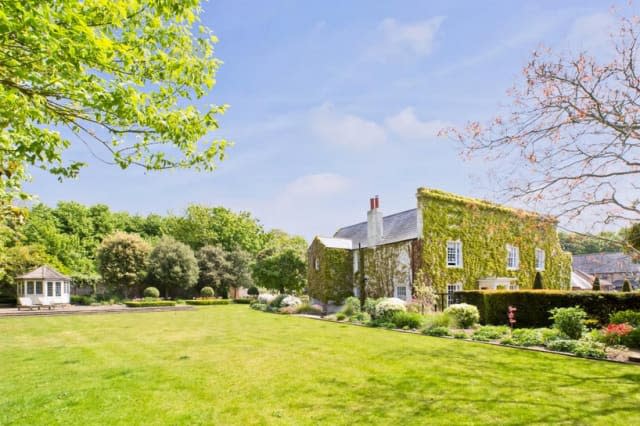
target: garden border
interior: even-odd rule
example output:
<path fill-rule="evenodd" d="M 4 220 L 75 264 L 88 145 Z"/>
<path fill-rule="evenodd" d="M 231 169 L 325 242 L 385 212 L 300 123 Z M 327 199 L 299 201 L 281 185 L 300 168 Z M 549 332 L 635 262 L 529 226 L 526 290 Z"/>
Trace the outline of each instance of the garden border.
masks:
<path fill-rule="evenodd" d="M 520 346 L 508 345 L 487 341 L 483 341 L 468 339 L 459 339 L 449 336 L 426 336 L 419 332 L 408 330 L 397 329 L 381 327 L 371 327 L 364 324 L 355 323 L 347 321 L 339 321 L 311 315 L 305 314 L 293 314 L 293 316 L 302 317 L 316 320 L 362 327 L 373 329 L 379 329 L 388 331 L 421 336 L 425 337 L 442 338 L 452 340 L 461 341 L 469 343 L 476 343 L 489 345 L 506 348 L 559 355 L 572 358 L 595 361 L 602 361 L 620 364 L 640 366 L 640 362 L 630 361 L 624 361 L 605 358 L 580 357 L 574 354 L 563 352 L 553 351 L 543 348 Z"/>

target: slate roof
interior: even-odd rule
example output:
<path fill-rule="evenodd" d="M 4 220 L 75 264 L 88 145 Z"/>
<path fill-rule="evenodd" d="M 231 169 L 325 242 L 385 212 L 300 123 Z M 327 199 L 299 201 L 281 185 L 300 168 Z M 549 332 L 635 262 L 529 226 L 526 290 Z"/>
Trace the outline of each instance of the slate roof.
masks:
<path fill-rule="evenodd" d="M 56 270 L 48 266 L 41 266 L 30 272 L 20 276 L 16 277 L 17 279 L 28 280 L 45 280 L 47 279 L 52 280 L 69 281 L 70 278 L 60 273 Z"/>
<path fill-rule="evenodd" d="M 408 210 L 383 217 L 383 239 L 381 244 L 386 244 L 418 238 L 417 219 L 417 209 Z M 347 239 L 352 241 L 352 248 L 357 248 L 359 244 L 363 247 L 367 247 L 367 221 L 341 228 L 334 234 L 334 238 Z"/>
<path fill-rule="evenodd" d="M 348 249 L 350 250 L 353 248 L 351 239 L 338 238 L 320 237 L 316 237 L 325 247 L 332 248 Z"/>
<path fill-rule="evenodd" d="M 595 277 L 582 271 L 574 269 L 571 273 L 571 288 L 578 288 L 582 290 L 592 290 L 592 285 Z M 601 279 L 600 282 L 601 290 L 612 290 L 614 286 L 612 283 L 607 280 Z"/>
<path fill-rule="evenodd" d="M 640 264 L 632 262 L 631 256 L 621 252 L 615 253 L 601 253 L 582 255 L 573 255 L 573 269 L 584 271 L 589 274 L 600 273 L 640 273 Z"/>

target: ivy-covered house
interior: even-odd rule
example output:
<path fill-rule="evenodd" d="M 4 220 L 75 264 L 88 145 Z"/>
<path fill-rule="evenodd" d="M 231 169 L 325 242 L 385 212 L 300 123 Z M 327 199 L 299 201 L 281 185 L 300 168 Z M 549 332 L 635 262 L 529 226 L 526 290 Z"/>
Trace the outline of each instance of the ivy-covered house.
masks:
<path fill-rule="evenodd" d="M 439 293 L 448 293 L 450 301 L 454 292 L 465 289 L 523 289 L 532 287 L 536 272 L 542 274 L 544 288 L 570 289 L 571 255 L 561 250 L 556 230 L 556 222 L 553 218 L 476 199 L 467 198 L 433 189 L 421 188 L 417 190 L 417 208 L 386 216 L 380 210 L 378 197 L 371 198 L 367 221 L 341 228 L 331 238 L 315 237 L 308 250 L 308 287 L 310 296 L 323 303 L 339 302 L 349 295 L 372 297 L 394 297 L 411 300 L 413 279 L 420 269 L 428 283 Z"/>

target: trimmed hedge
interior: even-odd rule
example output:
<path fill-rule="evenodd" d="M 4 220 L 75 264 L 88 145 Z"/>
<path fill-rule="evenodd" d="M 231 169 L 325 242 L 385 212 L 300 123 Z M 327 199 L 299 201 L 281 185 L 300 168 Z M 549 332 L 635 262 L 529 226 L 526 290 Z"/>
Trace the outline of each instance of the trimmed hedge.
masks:
<path fill-rule="evenodd" d="M 232 301 L 229 299 L 199 299 L 195 300 L 185 300 L 186 305 L 226 305 L 231 303 Z"/>
<path fill-rule="evenodd" d="M 256 299 L 250 298 L 236 298 L 238 299 L 233 299 L 233 303 L 236 304 L 250 304 Z"/>
<path fill-rule="evenodd" d="M 154 307 L 173 306 L 177 305 L 175 301 L 163 300 L 157 300 L 155 301 L 129 301 L 125 302 L 125 306 L 133 308 L 146 307 Z"/>
<path fill-rule="evenodd" d="M 477 306 L 480 313 L 480 320 L 481 324 L 508 325 L 507 311 L 509 306 L 515 306 L 517 310 L 516 315 L 516 327 L 544 327 L 552 324 L 550 310 L 557 307 L 570 307 L 579 306 L 586 311 L 589 317 L 597 320 L 603 325 L 608 323 L 610 315 L 615 312 L 629 309 L 634 310 L 640 310 L 640 293 L 622 293 L 583 291 L 575 292 L 551 290 L 521 291 L 488 291 L 474 290 L 457 292 L 456 296 L 459 301 Z"/>

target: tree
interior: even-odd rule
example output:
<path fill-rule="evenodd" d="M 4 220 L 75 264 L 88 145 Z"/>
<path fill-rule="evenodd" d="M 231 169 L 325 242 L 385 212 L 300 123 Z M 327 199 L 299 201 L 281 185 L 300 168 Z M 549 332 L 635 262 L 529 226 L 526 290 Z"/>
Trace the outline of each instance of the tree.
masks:
<path fill-rule="evenodd" d="M 147 263 L 150 250 L 150 246 L 136 234 L 129 234 L 122 232 L 116 232 L 116 233 L 104 239 L 97 251 L 97 268 L 106 285 L 112 289 L 121 292 L 125 297 L 129 297 L 130 290 L 134 288 L 141 283 L 146 273 Z"/>
<path fill-rule="evenodd" d="M 531 205 L 540 203 L 552 213 L 569 217 L 598 214 L 605 222 L 637 220 L 640 216 L 640 199 L 637 182 L 640 176 L 640 101 L 640 80 L 637 60 L 640 47 L 639 19 L 620 17 L 620 25 L 612 37 L 612 60 L 605 61 L 583 52 L 572 55 L 556 55 L 549 49 L 541 49 L 535 52 L 524 70 L 524 84 L 514 87 L 510 93 L 514 102 L 507 118 L 497 117 L 485 125 L 473 121 L 463 129 L 448 129 L 444 130 L 462 142 L 468 156 L 485 155 L 487 159 L 499 161 L 497 180 L 502 183 L 503 194 Z"/>
<path fill-rule="evenodd" d="M 593 282 L 592 286 L 592 290 L 595 291 L 600 291 L 601 289 L 599 277 L 596 276 Z"/>
<path fill-rule="evenodd" d="M 617 252 L 622 250 L 625 246 L 624 236 L 626 231 L 623 229 L 618 232 L 603 231 L 594 235 L 583 234 L 562 232 L 558 232 L 559 239 L 563 250 L 567 251 L 573 254 L 586 254 L 606 252 Z"/>
<path fill-rule="evenodd" d="M 540 272 L 538 272 L 540 271 L 536 272 L 533 285 L 533 289 L 538 290 L 542 290 L 543 288 L 542 276 Z"/>
<path fill-rule="evenodd" d="M 302 290 L 305 284 L 306 268 L 306 263 L 300 259 L 298 255 L 295 251 L 288 249 L 281 253 L 276 255 L 257 260 L 253 268 L 253 278 L 258 285 L 265 288 L 276 290 L 283 294 L 286 292 L 294 292 Z"/>
<path fill-rule="evenodd" d="M 624 236 L 626 245 L 629 251 L 636 261 L 640 261 L 640 222 L 634 224 L 624 232 Z"/>
<path fill-rule="evenodd" d="M 198 0 L 152 0 L 144 2 L 124 0 L 102 1 L 79 1 L 58 0 L 46 2 L 4 2 L 0 16 L 0 123 L 0 204 L 10 202 L 15 195 L 22 195 L 21 184 L 27 176 L 27 167 L 40 167 L 61 178 L 76 176 L 85 163 L 78 161 L 64 162 L 62 153 L 76 142 L 85 144 L 95 157 L 102 149 L 106 154 L 102 160 L 126 168 L 134 164 L 149 170 L 159 170 L 176 167 L 214 170 L 216 160 L 223 158 L 226 141 L 212 139 L 210 133 L 218 128 L 217 115 L 225 111 L 225 106 L 196 107 L 193 101 L 202 97 L 215 85 L 215 74 L 221 62 L 214 57 L 213 47 L 217 40 L 207 28 L 198 24 L 200 9 Z"/>
<path fill-rule="evenodd" d="M 622 290 L 624 292 L 631 292 L 631 287 L 630 283 L 626 278 L 623 283 Z"/>
<path fill-rule="evenodd" d="M 227 255 L 221 247 L 216 246 L 206 245 L 197 251 L 196 256 L 198 263 L 199 272 L 198 285 L 201 287 L 210 287 L 214 289 L 217 295 L 227 299 L 229 284 L 232 279 L 231 270 L 231 263 L 227 257 Z"/>
<path fill-rule="evenodd" d="M 164 289 L 165 297 L 169 298 L 171 293 L 177 289 L 190 289 L 197 283 L 199 274 L 198 263 L 194 254 L 190 247 L 182 243 L 177 241 L 171 237 L 165 236 L 160 239 L 149 255 L 149 259 L 148 272 L 151 282 Z"/>
<path fill-rule="evenodd" d="M 247 252 L 240 249 L 236 249 L 227 254 L 227 258 L 230 264 L 229 274 L 231 275 L 229 283 L 229 287 L 233 289 L 233 297 L 237 297 L 237 290 L 241 288 L 249 288 L 253 287 L 254 283 L 251 273 L 251 269 L 253 261 L 253 257 Z"/>
<path fill-rule="evenodd" d="M 205 245 L 215 245 L 220 246 L 227 252 L 239 249 L 255 254 L 263 248 L 265 238 L 263 229 L 259 222 L 247 212 L 236 213 L 224 207 L 209 207 L 197 205 L 190 205 L 183 217 L 170 217 L 168 227 L 168 231 L 175 239 L 191 246 L 195 251 Z"/>

